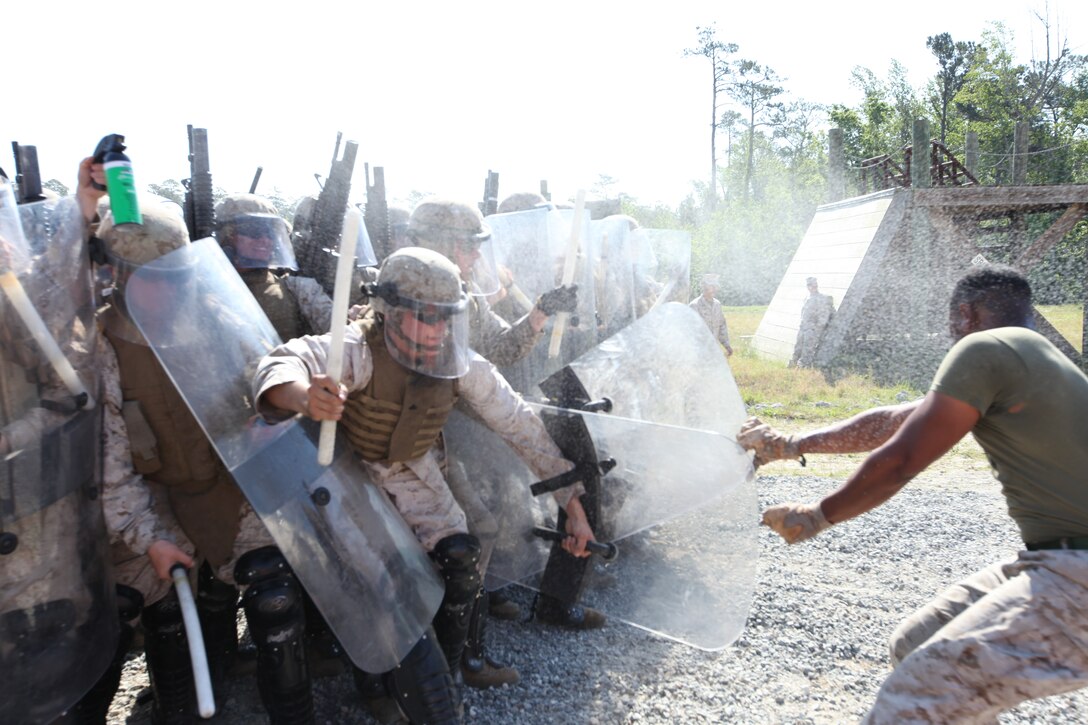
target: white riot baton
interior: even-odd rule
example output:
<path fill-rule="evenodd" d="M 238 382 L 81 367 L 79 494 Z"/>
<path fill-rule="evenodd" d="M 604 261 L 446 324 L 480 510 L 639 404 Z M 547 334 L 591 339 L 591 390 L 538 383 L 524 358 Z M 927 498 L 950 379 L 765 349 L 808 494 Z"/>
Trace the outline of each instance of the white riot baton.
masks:
<path fill-rule="evenodd" d="M 562 280 L 562 286 L 568 286 L 573 283 L 580 241 L 580 237 L 585 204 L 586 193 L 584 189 L 577 190 L 575 203 L 572 228 L 566 251 Z M 569 313 L 561 311 L 556 314 L 548 351 L 548 356 L 553 359 L 559 356 L 561 341 Z"/>
<path fill-rule="evenodd" d="M 327 362 L 327 375 L 337 387 L 343 371 L 343 358 L 344 336 L 357 239 L 361 222 L 361 215 L 357 208 L 351 207 L 346 213 L 341 234 L 338 264 L 337 263 L 330 329 L 331 339 Z M 318 451 L 318 463 L 323 466 L 330 465 L 333 457 L 335 440 L 336 422 L 332 420 L 321 421 Z"/>
<path fill-rule="evenodd" d="M 83 402 L 81 407 L 90 408 L 94 406 L 95 402 L 70 363 L 63 354 L 59 346 L 27 295 L 25 290 L 13 271 L 8 270 L 0 274 L 0 287 L 11 303 L 19 317 L 33 337 L 62 382 L 76 399 Z"/>
<path fill-rule="evenodd" d="M 193 594 L 187 576 L 187 571 L 183 565 L 175 564 L 171 569 L 171 575 L 177 594 L 188 640 L 197 698 L 198 710 L 201 717 L 205 719 L 211 718 L 216 712 L 203 636 Z"/>

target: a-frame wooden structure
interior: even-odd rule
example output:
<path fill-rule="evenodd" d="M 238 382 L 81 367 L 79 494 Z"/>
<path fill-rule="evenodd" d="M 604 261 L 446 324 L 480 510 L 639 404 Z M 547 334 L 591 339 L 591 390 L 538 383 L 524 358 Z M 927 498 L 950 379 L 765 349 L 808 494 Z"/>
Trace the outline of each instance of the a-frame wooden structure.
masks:
<path fill-rule="evenodd" d="M 807 276 L 817 276 L 822 292 L 832 294 L 838 309 L 822 338 L 816 357 L 816 366 L 830 372 L 851 369 L 874 371 L 884 380 L 902 380 L 925 386 L 951 341 L 947 333 L 948 303 L 954 283 L 976 260 L 1007 262 L 1027 273 L 1088 213 L 1088 185 L 892 189 L 819 207 L 756 333 L 752 346 L 760 355 L 787 361 L 799 326 Z M 1079 364 L 1083 357 L 1038 314 L 1036 327 Z M 1027 222 L 1032 215 L 1047 222 L 1043 233 L 1031 234 L 1041 224 Z"/>

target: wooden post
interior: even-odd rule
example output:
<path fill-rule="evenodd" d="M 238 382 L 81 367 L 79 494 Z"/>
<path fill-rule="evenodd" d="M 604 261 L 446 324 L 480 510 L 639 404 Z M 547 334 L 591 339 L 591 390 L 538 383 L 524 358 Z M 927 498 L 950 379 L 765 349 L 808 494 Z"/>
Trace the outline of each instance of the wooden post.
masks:
<path fill-rule="evenodd" d="M 1027 181 L 1027 173 L 1030 127 L 1029 122 L 1018 121 L 1015 128 L 1014 139 L 1014 151 L 1012 167 L 1012 185 L 1025 185 Z"/>
<path fill-rule="evenodd" d="M 911 186 L 915 188 L 929 188 L 932 184 L 931 171 L 930 167 L 931 141 L 929 135 L 929 122 L 925 119 L 915 119 L 913 130 L 911 168 L 910 172 L 911 178 Z"/>
<path fill-rule="evenodd" d="M 979 142 L 977 132 L 969 132 L 966 134 L 965 155 L 965 159 L 964 164 L 967 171 L 978 180 L 979 177 L 976 171 L 978 165 L 979 153 Z"/>
<path fill-rule="evenodd" d="M 833 202 L 841 200 L 845 197 L 845 169 L 843 139 L 843 131 L 839 128 L 831 128 L 828 135 L 829 148 L 828 153 L 828 201 Z"/>
<path fill-rule="evenodd" d="M 932 282 L 939 270 L 934 269 L 933 241 L 927 208 L 912 203 L 911 216 L 911 262 L 909 269 L 914 278 L 916 292 L 909 303 L 912 307 L 911 345 L 921 353 L 931 327 L 929 298 L 933 288 Z M 915 190 L 929 188 L 932 184 L 930 162 L 931 140 L 929 134 L 929 122 L 925 119 L 916 119 L 914 123 L 911 156 L 910 179 L 912 196 Z"/>

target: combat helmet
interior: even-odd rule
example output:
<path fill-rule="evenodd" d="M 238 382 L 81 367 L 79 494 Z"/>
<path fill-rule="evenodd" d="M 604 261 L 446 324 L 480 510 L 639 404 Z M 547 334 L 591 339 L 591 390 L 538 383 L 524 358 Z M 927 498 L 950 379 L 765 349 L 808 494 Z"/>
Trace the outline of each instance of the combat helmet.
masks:
<path fill-rule="evenodd" d="M 286 221 L 280 217 L 271 202 L 254 194 L 232 194 L 223 199 L 216 205 L 216 236 L 226 255 L 237 269 L 298 269 Z"/>
<path fill-rule="evenodd" d="M 469 356 L 468 339 L 468 297 L 457 267 L 448 259 L 435 251 L 417 247 L 408 247 L 392 253 L 383 261 L 375 284 L 366 286 L 366 291 L 373 299 L 374 310 L 383 318 L 386 346 L 391 356 L 405 367 L 431 377 L 444 378 L 459 378 L 467 372 Z"/>
<path fill-rule="evenodd" d="M 446 199 L 433 198 L 422 201 L 413 211 L 409 219 L 407 233 L 410 243 L 438 252 L 454 262 L 460 270 L 462 279 L 473 283 L 470 290 L 473 294 L 488 295 L 498 291 L 498 280 L 490 241 L 492 232 L 479 210 L 473 205 Z"/>

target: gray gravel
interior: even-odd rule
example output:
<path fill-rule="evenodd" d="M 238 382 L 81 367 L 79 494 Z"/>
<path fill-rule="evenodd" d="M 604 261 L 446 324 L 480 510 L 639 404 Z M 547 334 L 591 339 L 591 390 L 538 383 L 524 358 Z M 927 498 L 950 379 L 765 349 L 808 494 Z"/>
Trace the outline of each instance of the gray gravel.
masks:
<path fill-rule="evenodd" d="M 529 725 L 639 723 L 838 723 L 855 721 L 865 713 L 888 670 L 886 641 L 897 622 L 953 581 L 1017 550 L 1018 538 L 993 479 L 975 472 L 973 481 L 954 477 L 956 485 L 910 486 L 878 511 L 827 531 L 815 540 L 789 548 L 769 531 L 763 529 L 756 592 L 745 632 L 732 646 L 719 653 L 705 653 L 612 621 L 599 631 L 576 633 L 555 630 L 535 623 L 492 621 L 489 638 L 493 654 L 520 667 L 521 684 L 492 691 L 467 691 L 466 722 Z M 318 723 L 372 723 L 355 693 L 349 676 L 317 680 Z M 1088 723 L 1088 694 L 1078 693 L 1029 703 L 1002 716 L 1001 723 Z M 810 501 L 839 485 L 840 481 L 809 477 L 765 476 L 758 478 L 760 506 L 790 500 Z M 217 695 L 221 711 L 214 723 L 264 723 L 252 676 L 228 683 Z M 149 704 L 135 701 L 146 684 L 142 656 L 131 658 L 109 722 L 148 723 Z M 515 592 L 515 598 L 528 606 L 529 592 Z"/>

